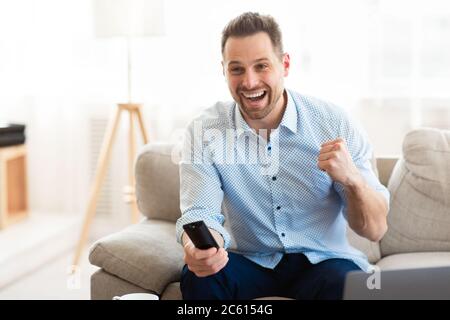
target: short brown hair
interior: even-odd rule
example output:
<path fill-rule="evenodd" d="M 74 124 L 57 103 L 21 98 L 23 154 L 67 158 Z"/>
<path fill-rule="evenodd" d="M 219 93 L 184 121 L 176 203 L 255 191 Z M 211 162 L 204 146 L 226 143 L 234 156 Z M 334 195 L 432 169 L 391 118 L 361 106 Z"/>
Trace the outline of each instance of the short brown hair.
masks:
<path fill-rule="evenodd" d="M 266 15 L 260 15 L 259 13 L 251 12 L 246 12 L 231 20 L 224 29 L 222 33 L 221 45 L 222 55 L 223 55 L 226 42 L 229 37 L 241 37 L 250 36 L 260 32 L 265 32 L 270 38 L 272 44 L 280 59 L 283 54 L 282 35 L 278 24 L 273 17 Z"/>

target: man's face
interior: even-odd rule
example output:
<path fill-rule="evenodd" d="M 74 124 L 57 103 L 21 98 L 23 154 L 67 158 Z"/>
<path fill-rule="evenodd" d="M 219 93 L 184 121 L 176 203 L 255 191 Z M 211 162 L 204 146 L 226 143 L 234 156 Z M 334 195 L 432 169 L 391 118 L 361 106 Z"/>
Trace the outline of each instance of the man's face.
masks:
<path fill-rule="evenodd" d="M 224 50 L 222 63 L 224 75 L 226 77 L 230 92 L 236 102 L 240 105 L 241 109 L 247 117 L 253 120 L 263 119 L 274 109 L 280 110 L 283 103 L 284 77 L 288 75 L 289 67 L 289 56 L 284 54 L 281 61 L 274 49 L 268 35 L 264 31 L 250 36 L 242 37 L 232 37 L 228 38 Z"/>

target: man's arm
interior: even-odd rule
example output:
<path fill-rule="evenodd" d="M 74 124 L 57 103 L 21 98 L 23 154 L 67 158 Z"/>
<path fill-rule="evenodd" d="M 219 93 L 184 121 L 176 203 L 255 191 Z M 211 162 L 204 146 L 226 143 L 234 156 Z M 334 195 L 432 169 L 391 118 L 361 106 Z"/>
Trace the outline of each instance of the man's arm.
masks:
<path fill-rule="evenodd" d="M 222 183 L 217 168 L 213 165 L 213 161 L 210 150 L 203 144 L 202 135 L 194 130 L 194 123 L 189 126 L 183 143 L 182 158 L 179 164 L 180 172 L 180 209 L 182 213 L 176 224 L 176 231 L 177 241 L 184 246 L 185 240 L 183 225 L 192 222 L 202 220 L 211 231 L 217 242 L 223 247 L 228 247 L 230 240 L 230 236 L 223 226 L 225 218 L 222 212 L 223 194 Z"/>
<path fill-rule="evenodd" d="M 358 234 L 372 241 L 379 241 L 383 236 L 387 230 L 387 223 L 386 219 L 388 211 L 388 204 L 381 194 L 371 188 L 366 182 L 354 163 L 343 139 L 339 138 L 322 144 L 318 160 L 318 165 L 321 170 L 326 171 L 333 181 L 340 183 L 344 188 L 347 201 L 347 219 L 350 227 Z"/>
<path fill-rule="evenodd" d="M 358 234 L 372 241 L 379 241 L 383 237 L 387 230 L 387 223 L 386 219 L 388 211 L 388 206 L 384 197 L 378 192 L 374 190 L 365 182 L 363 177 L 360 174 L 359 177 L 356 176 L 354 181 L 348 181 L 348 185 L 344 185 L 344 188 L 347 200 L 347 219 L 350 227 Z"/>

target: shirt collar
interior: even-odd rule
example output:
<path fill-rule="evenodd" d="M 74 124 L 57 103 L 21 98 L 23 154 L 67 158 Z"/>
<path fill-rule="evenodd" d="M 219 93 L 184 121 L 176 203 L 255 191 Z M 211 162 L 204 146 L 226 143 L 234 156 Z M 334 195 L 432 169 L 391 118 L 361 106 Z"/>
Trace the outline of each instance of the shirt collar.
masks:
<path fill-rule="evenodd" d="M 298 118 L 297 109 L 289 90 L 285 90 L 287 97 L 287 104 L 281 121 L 279 126 L 284 126 L 294 133 L 297 133 L 297 126 Z M 246 131 L 250 131 L 255 132 L 252 128 L 251 129 L 243 117 L 240 111 L 238 104 L 236 102 L 235 107 L 235 125 L 236 129 L 240 131 L 239 134 Z"/>
<path fill-rule="evenodd" d="M 293 99 L 289 91 L 290 90 L 285 90 L 287 95 L 287 103 L 285 111 L 282 119 L 280 125 L 285 127 L 292 131 L 293 133 L 297 133 L 297 129 L 298 117 L 297 108 Z"/>
<path fill-rule="evenodd" d="M 238 132 L 238 134 L 240 134 L 246 131 L 252 131 L 253 133 L 253 129 L 249 127 L 249 126 L 245 120 L 242 115 L 238 104 L 236 102 L 235 104 L 235 110 L 234 114 L 235 118 L 235 127 Z"/>

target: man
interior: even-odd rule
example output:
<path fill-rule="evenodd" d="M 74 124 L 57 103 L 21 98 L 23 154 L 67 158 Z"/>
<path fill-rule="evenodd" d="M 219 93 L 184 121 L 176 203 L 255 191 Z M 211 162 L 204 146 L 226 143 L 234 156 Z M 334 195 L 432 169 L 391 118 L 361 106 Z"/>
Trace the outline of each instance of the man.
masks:
<path fill-rule="evenodd" d="M 372 151 L 365 135 L 337 106 L 284 89 L 284 78 L 289 74 L 290 56 L 283 52 L 281 32 L 273 18 L 255 13 L 244 13 L 230 22 L 223 31 L 222 40 L 223 72 L 234 102 L 217 104 L 206 111 L 188 127 L 188 135 L 180 167 L 180 196 L 182 216 L 177 222 L 177 239 L 184 247 L 186 265 L 182 270 L 181 289 L 184 299 L 251 299 L 266 296 L 281 296 L 299 299 L 341 299 L 346 272 L 354 270 L 369 270 L 371 266 L 364 255 L 349 245 L 346 236 L 347 223 L 357 234 L 373 241 L 379 241 L 387 230 L 388 192 L 379 182 L 371 168 Z M 199 220 L 204 221 L 221 247 L 198 250 L 183 231 L 182 225 Z M 261 161 L 239 161 L 248 156 Z"/>

